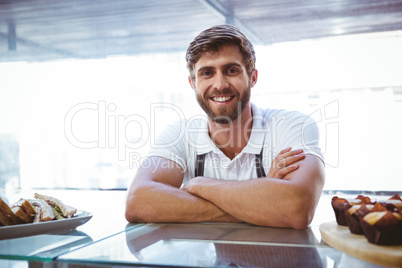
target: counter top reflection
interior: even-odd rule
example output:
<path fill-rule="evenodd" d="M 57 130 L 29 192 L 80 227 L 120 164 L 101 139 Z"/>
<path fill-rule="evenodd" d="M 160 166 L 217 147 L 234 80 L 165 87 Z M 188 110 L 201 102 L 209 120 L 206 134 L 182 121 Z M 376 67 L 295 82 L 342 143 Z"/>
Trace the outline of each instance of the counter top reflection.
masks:
<path fill-rule="evenodd" d="M 261 227 L 245 224 L 208 223 L 193 223 L 189 224 L 148 224 L 129 229 L 124 232 L 74 252 L 62 256 L 57 260 L 61 262 L 110 265 L 116 264 L 123 265 L 132 265 L 188 267 L 327 267 L 327 256 L 335 258 L 334 262 L 340 259 L 340 252 L 320 242 L 312 228 L 301 230 L 295 230 Z"/>
<path fill-rule="evenodd" d="M 124 218 L 125 192 L 118 191 L 70 192 L 48 193 L 56 195 L 63 200 L 68 200 L 73 195 L 76 203 L 68 202 L 83 210 L 93 213 L 91 220 L 75 229 L 34 235 L 12 239 L 0 239 L 0 260 L 20 260 L 44 264 L 49 263 L 58 267 L 78 267 L 93 265 L 101 267 L 122 266 L 194 267 L 379 267 L 352 257 L 333 248 L 322 242 L 319 227 L 321 223 L 335 220 L 330 204 L 331 196 L 323 195 L 317 208 L 314 220 L 309 228 L 301 230 L 261 227 L 243 223 L 211 223 L 129 224 Z"/>

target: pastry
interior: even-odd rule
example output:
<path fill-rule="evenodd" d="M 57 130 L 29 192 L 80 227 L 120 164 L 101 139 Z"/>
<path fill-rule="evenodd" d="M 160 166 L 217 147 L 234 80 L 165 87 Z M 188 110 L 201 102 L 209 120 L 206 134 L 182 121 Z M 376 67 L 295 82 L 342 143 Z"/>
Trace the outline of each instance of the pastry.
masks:
<path fill-rule="evenodd" d="M 402 244 L 402 216 L 400 213 L 388 211 L 369 212 L 361 221 L 361 225 L 364 235 L 370 243 L 381 245 L 397 245 Z"/>
<path fill-rule="evenodd" d="M 346 219 L 350 232 L 354 234 L 363 234 L 363 231 L 361 227 L 361 219 L 366 215 L 371 212 L 378 211 L 387 211 L 386 207 L 382 204 L 377 202 L 374 203 L 376 204 L 368 204 L 354 205 L 346 211 Z"/>
<path fill-rule="evenodd" d="M 348 226 L 347 220 L 346 217 L 346 211 L 354 205 L 363 204 L 371 204 L 371 201 L 369 197 L 366 197 L 362 195 L 358 195 L 355 199 L 350 199 L 340 198 L 336 196 L 333 197 L 331 202 L 333 209 L 335 213 L 336 220 L 338 224 L 344 226 Z"/>

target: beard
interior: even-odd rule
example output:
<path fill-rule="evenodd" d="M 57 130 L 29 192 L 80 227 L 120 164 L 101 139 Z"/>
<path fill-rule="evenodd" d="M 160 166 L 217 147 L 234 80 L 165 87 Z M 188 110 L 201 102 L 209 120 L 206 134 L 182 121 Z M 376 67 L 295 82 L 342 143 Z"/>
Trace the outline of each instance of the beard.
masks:
<path fill-rule="evenodd" d="M 209 97 L 205 101 L 200 94 L 196 93 L 196 99 L 200 106 L 212 121 L 221 124 L 228 124 L 232 122 L 238 118 L 243 111 L 245 107 L 246 107 L 250 100 L 250 95 L 251 89 L 249 85 L 244 91 L 244 93 L 238 103 L 231 107 L 220 108 L 218 112 L 213 111 L 209 104 Z M 231 90 L 229 91 L 224 91 L 221 93 L 226 94 L 232 92 Z"/>

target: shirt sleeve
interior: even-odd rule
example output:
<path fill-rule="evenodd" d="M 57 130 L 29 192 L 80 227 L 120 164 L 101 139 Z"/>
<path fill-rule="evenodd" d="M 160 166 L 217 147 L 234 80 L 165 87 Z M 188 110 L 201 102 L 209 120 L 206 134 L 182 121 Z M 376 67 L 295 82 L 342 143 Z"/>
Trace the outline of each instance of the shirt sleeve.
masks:
<path fill-rule="evenodd" d="M 185 122 L 180 121 L 170 125 L 165 128 L 157 138 L 156 138 L 149 151 L 148 156 L 157 156 L 165 158 L 175 162 L 181 166 L 186 171 L 185 151 L 184 142 L 185 136 Z"/>
<path fill-rule="evenodd" d="M 319 131 L 316 122 L 310 117 L 304 114 L 297 112 L 287 112 L 281 115 L 282 119 L 278 121 L 276 136 L 277 138 L 277 153 L 286 148 L 290 147 L 294 150 L 299 149 L 303 149 L 304 153 L 314 155 L 321 159 L 324 163 L 324 158 L 319 145 Z"/>

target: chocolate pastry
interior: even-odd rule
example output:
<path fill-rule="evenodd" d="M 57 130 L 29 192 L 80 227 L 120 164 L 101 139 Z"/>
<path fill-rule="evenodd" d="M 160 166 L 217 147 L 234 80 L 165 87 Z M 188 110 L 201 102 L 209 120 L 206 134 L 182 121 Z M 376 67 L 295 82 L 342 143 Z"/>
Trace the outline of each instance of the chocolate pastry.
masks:
<path fill-rule="evenodd" d="M 368 241 L 371 243 L 379 245 L 397 245 L 402 244 L 402 214 L 396 212 L 386 211 L 369 212 L 361 221 L 361 225 L 364 234 Z"/>
<path fill-rule="evenodd" d="M 340 198 L 336 196 L 333 197 L 331 202 L 333 209 L 335 213 L 336 220 L 338 224 L 344 226 L 348 226 L 348 224 L 346 216 L 346 211 L 354 205 L 361 204 L 371 204 L 371 201 L 369 197 L 366 197 L 362 195 L 358 195 L 355 199 L 350 199 Z"/>

